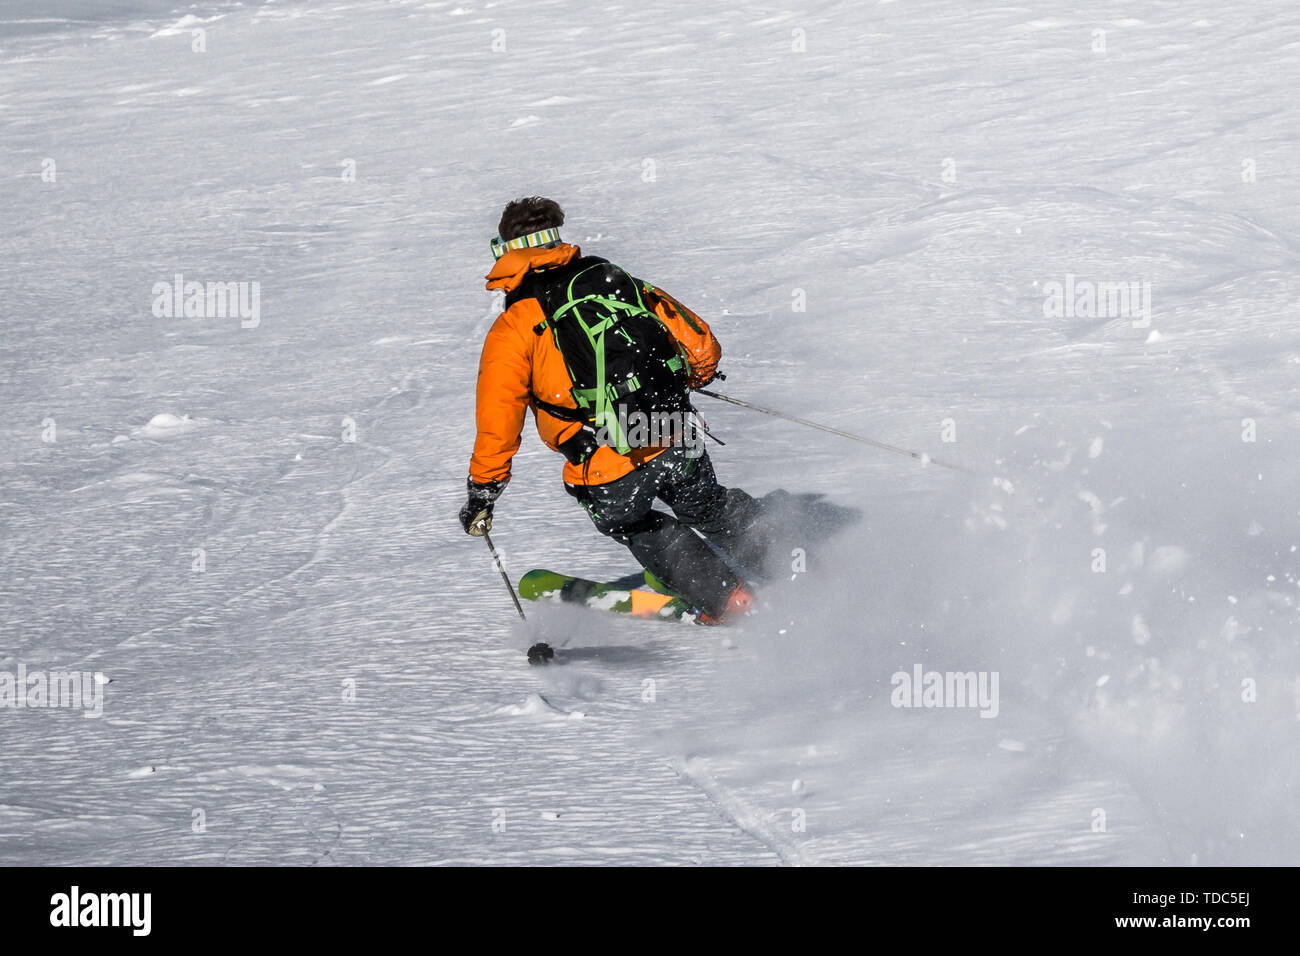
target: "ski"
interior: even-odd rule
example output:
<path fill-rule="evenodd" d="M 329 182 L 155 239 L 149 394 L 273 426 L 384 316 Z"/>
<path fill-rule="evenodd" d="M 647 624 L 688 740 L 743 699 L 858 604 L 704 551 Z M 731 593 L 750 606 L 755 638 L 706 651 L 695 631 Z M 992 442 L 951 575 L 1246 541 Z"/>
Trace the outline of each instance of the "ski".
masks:
<path fill-rule="evenodd" d="M 662 591 L 649 589 L 643 576 L 639 575 L 612 582 L 598 582 L 541 569 L 535 569 L 525 574 L 520 580 L 518 590 L 520 596 L 531 601 L 554 600 L 581 605 L 593 609 L 628 615 L 645 619 L 678 620 L 695 611 L 680 598 Z"/>

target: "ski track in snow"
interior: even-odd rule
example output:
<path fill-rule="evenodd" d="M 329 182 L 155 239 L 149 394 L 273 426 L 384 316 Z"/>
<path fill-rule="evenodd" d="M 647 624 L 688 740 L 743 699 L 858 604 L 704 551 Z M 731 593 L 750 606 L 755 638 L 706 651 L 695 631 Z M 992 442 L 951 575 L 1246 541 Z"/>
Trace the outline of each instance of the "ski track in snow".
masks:
<path fill-rule="evenodd" d="M 109 676 L 102 719 L 66 710 L 0 710 L 0 863 L 448 864 L 501 863 L 828 864 L 1297 863 L 1293 806 L 1300 779 L 1300 660 L 1296 657 L 1299 299 L 1300 14 L 1279 0 L 1228 15 L 1204 0 L 1085 15 L 1062 1 L 983 9 L 941 0 L 868 6 L 829 0 L 785 13 L 655 2 L 596 17 L 563 0 L 493 7 L 422 0 L 190 5 L 62 0 L 0 13 L 0 403 L 0 668 L 93 669 Z M 479 344 L 500 306 L 481 286 L 500 202 L 532 191 L 556 195 L 570 213 L 564 236 L 657 282 L 703 312 L 723 340 L 728 393 L 970 466 L 985 477 L 959 476 L 712 402 L 701 409 L 729 445 L 710 449 L 724 483 L 817 492 L 865 507 L 867 518 L 765 593 L 766 612 L 728 633 L 534 606 L 520 625 L 483 548 L 455 525 L 473 430 L 472 392 Z M 559 463 L 529 427 L 493 535 L 513 576 L 541 566 L 599 578 L 630 563 L 558 489 Z M 1002 674 L 1000 715 L 890 708 L 890 675 L 914 666 Z M 262 320 L 155 318 L 151 288 L 179 273 L 199 281 L 260 281 Z M 1065 278 L 1151 283 L 1153 320 L 1046 316 L 1043 288 Z M 539 638 L 562 648 L 554 667 L 527 669 L 521 652 Z"/>

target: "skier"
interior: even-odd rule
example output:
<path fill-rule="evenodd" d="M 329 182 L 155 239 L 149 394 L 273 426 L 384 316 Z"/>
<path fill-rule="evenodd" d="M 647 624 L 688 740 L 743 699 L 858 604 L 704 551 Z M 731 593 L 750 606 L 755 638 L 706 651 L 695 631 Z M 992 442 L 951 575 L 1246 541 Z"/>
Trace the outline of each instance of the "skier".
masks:
<path fill-rule="evenodd" d="M 497 260 L 487 277 L 487 289 L 505 291 L 505 307 L 486 336 L 478 370 L 476 406 L 477 434 L 467 479 L 468 499 L 458 515 L 465 532 L 475 536 L 490 531 L 494 504 L 509 481 L 528 407 L 532 407 L 540 439 L 567 459 L 563 474 L 566 491 L 582 504 L 599 531 L 625 545 L 650 576 L 700 610 L 700 623 L 724 624 L 750 611 L 754 596 L 735 568 L 760 570 L 765 552 L 761 503 L 743 491 L 721 486 L 689 412 L 687 389 L 701 388 L 714 378 L 722 348 L 704 320 L 665 292 L 559 239 L 564 213 L 554 200 L 529 196 L 507 204 L 491 245 Z M 666 427 L 637 429 L 628 422 L 648 407 Z M 668 506 L 674 515 L 652 508 L 656 497 Z"/>

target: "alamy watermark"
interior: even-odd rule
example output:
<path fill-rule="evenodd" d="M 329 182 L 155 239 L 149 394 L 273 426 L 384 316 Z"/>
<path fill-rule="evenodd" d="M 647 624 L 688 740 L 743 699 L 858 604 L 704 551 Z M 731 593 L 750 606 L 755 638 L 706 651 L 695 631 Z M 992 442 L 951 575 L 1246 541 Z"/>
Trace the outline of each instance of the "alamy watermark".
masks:
<path fill-rule="evenodd" d="M 647 413 L 634 411 L 629 414 L 624 406 L 618 406 L 617 429 L 624 437 L 626 444 L 633 448 L 664 447 L 679 445 L 685 447 L 687 457 L 692 459 L 700 457 L 705 452 L 705 441 L 702 429 L 692 421 L 692 412 L 686 411 Z M 616 446 L 615 436 L 609 425 L 601 425 L 596 431 L 595 437 L 598 444 Z"/>
<path fill-rule="evenodd" d="M 51 911 L 49 919 L 51 926 L 62 928 L 93 927 L 99 928 L 106 927 L 129 928 L 135 937 L 150 936 L 152 894 L 147 892 L 117 893 L 101 893 L 83 892 L 79 886 L 73 884 L 68 893 L 56 893 L 50 899 Z"/>
<path fill-rule="evenodd" d="M 97 718 L 103 715 L 104 688 L 108 681 L 102 673 L 81 671 L 28 671 L 26 665 L 19 663 L 16 673 L 0 670 L 0 708 L 17 709 L 32 709 L 53 708 L 84 709 L 84 717 Z"/>
<path fill-rule="evenodd" d="M 1129 318 L 1136 329 L 1151 326 L 1151 298 L 1152 284 L 1148 281 L 1111 281 L 1097 282 L 1079 279 L 1073 274 L 1066 274 L 1064 282 L 1053 280 L 1043 285 L 1043 313 L 1045 318 Z"/>
<path fill-rule="evenodd" d="M 914 664 L 911 672 L 897 671 L 891 677 L 892 691 L 890 697 L 891 705 L 897 708 L 978 708 L 980 718 L 995 718 L 999 712 L 999 672 L 953 672 L 925 671 L 920 663 Z"/>
<path fill-rule="evenodd" d="M 157 281 L 152 288 L 152 314 L 159 318 L 239 318 L 241 328 L 254 329 L 260 325 L 260 281 L 203 282 L 185 279 L 179 272 L 171 281 Z"/>

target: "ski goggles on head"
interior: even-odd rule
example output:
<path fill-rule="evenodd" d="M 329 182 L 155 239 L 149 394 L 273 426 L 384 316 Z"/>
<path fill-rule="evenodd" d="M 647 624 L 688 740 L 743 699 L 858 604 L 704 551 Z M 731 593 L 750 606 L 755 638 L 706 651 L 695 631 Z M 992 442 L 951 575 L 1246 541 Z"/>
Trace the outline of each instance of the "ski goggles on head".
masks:
<path fill-rule="evenodd" d="M 548 228 L 509 240 L 503 240 L 495 236 L 490 243 L 494 259 L 498 259 L 509 250 L 544 246 L 560 240 L 558 228 Z"/>

